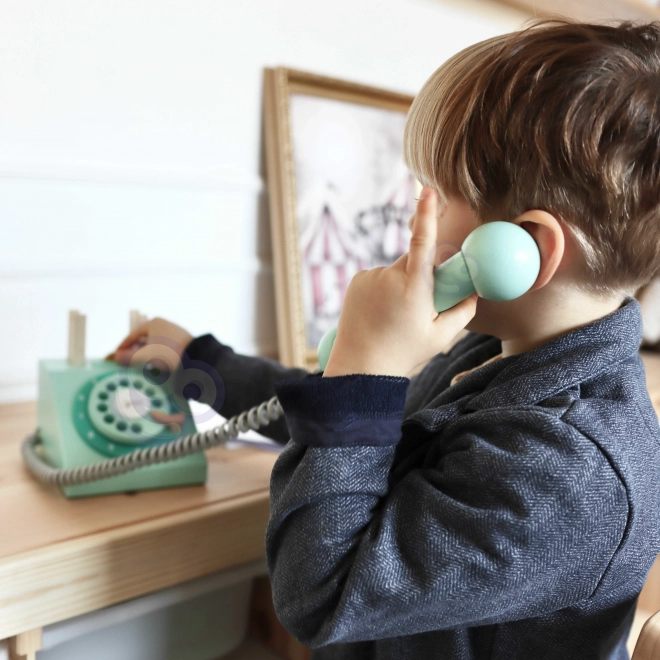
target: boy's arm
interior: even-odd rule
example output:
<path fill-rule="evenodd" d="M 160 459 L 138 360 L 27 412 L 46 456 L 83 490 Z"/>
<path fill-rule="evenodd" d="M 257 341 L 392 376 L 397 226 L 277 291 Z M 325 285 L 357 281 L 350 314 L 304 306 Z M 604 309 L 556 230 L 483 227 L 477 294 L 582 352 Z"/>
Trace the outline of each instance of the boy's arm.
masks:
<path fill-rule="evenodd" d="M 168 381 L 173 389 L 186 398 L 193 398 L 209 405 L 225 417 L 229 418 L 275 396 L 274 382 L 281 379 L 299 378 L 309 373 L 306 369 L 287 368 L 275 361 L 266 358 L 238 355 L 228 346 L 221 343 L 210 334 L 194 338 L 185 328 L 165 319 L 156 317 L 134 328 L 106 358 L 123 365 L 141 368 L 148 364 L 156 368 L 163 367 L 168 374 L 173 371 Z M 262 434 L 282 444 L 286 443 L 290 437 L 284 417 L 260 429 Z"/>
<path fill-rule="evenodd" d="M 190 342 L 185 350 L 186 358 L 193 363 L 203 363 L 220 377 L 224 386 L 224 400 L 220 406 L 214 406 L 221 415 L 227 418 L 240 413 L 271 398 L 275 395 L 274 383 L 278 380 L 300 378 L 308 374 L 307 370 L 299 368 L 287 368 L 276 361 L 262 357 L 254 357 L 236 354 L 231 347 L 221 343 L 211 334 L 198 337 Z M 282 444 L 288 442 L 290 435 L 284 415 L 281 418 L 259 429 L 260 433 Z"/>
<path fill-rule="evenodd" d="M 535 616 L 573 604 L 592 595 L 621 539 L 629 515 L 625 489 L 599 449 L 556 415 L 532 409 L 500 409 L 470 413 L 434 433 L 414 423 L 406 424 L 406 441 L 417 446 L 414 462 L 400 477 L 391 469 L 396 446 L 401 436 L 401 420 L 408 381 L 404 378 L 358 375 L 323 378 L 314 375 L 276 385 L 276 390 L 288 420 L 293 439 L 277 460 L 271 478 L 271 514 L 265 545 L 277 615 L 288 630 L 308 646 L 409 635 L 437 629 L 486 624 Z"/>

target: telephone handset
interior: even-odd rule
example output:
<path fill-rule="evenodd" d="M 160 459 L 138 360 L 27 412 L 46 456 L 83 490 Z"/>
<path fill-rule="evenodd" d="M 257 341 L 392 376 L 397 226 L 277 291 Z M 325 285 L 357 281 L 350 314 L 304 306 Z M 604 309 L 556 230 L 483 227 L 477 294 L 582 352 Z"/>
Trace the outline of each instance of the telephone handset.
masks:
<path fill-rule="evenodd" d="M 182 397 L 175 397 L 147 370 L 142 372 L 101 361 L 87 361 L 84 357 L 84 318 L 72 311 L 68 361 L 42 361 L 40 370 L 38 415 L 40 428 L 23 442 L 22 453 L 27 466 L 38 480 L 60 486 L 67 497 L 205 483 L 207 465 L 203 450 L 225 442 L 250 429 L 256 430 L 281 416 L 282 410 L 276 396 L 230 419 L 222 425 L 203 433 L 196 433 L 187 403 Z M 480 226 L 465 239 L 460 252 L 434 269 L 434 307 L 440 313 L 476 292 L 485 299 L 499 301 L 514 299 L 529 290 L 537 278 L 540 267 L 539 250 L 531 235 L 519 226 L 505 222 L 492 222 Z M 176 428 L 160 423 L 150 415 L 155 410 L 170 413 L 177 411 L 185 413 L 182 424 Z M 321 369 L 325 369 L 336 334 L 334 327 L 320 341 L 318 352 Z"/>
<path fill-rule="evenodd" d="M 496 221 L 481 225 L 466 237 L 459 252 L 433 269 L 434 281 L 434 307 L 438 313 L 449 309 L 476 292 L 482 298 L 493 301 L 505 301 L 515 299 L 529 290 L 536 280 L 540 269 L 540 253 L 534 240 L 528 232 L 521 227 L 509 222 Z M 322 337 L 318 349 L 318 358 L 321 369 L 325 369 L 336 337 L 337 328 L 333 327 Z"/>

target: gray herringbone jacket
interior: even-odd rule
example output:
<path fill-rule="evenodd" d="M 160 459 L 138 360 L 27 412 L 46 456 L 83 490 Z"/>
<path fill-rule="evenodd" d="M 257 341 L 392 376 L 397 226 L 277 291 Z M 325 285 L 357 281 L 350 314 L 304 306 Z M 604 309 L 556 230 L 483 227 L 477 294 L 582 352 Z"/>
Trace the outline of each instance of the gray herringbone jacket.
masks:
<path fill-rule="evenodd" d="M 225 381 L 227 397 L 221 412 L 228 416 L 269 396 L 275 388 L 285 413 L 291 439 L 275 464 L 271 484 L 271 516 L 267 532 L 266 549 L 276 611 L 284 626 L 304 643 L 315 648 L 314 659 L 353 660 L 628 659 L 625 644 L 638 594 L 660 546 L 660 428 L 645 388 L 644 368 L 637 353 L 642 335 L 639 303 L 630 298 L 618 311 L 529 352 L 489 363 L 450 386 L 453 375 L 481 364 L 501 351 L 499 339 L 471 333 L 447 354 L 438 355 L 413 379 L 360 375 L 326 378 L 282 367 L 271 361 L 240 356 L 207 335 L 189 346 L 190 357 L 212 364 Z M 285 441 L 287 430 L 282 422 L 269 430 L 272 437 Z"/>

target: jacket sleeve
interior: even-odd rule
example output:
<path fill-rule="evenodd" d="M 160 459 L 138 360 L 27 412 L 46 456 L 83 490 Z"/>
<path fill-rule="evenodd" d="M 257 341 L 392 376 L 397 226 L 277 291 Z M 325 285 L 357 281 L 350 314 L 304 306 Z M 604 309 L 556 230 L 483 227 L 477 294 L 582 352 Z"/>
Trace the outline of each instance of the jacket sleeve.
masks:
<path fill-rule="evenodd" d="M 447 352 L 440 353 L 433 357 L 421 371 L 411 378 L 407 393 L 404 414 L 404 418 L 413 413 L 424 408 L 437 396 L 448 387 L 453 376 L 457 373 L 481 364 L 494 355 L 501 351 L 501 341 L 494 337 L 473 332 L 469 332 L 461 339 Z"/>
<path fill-rule="evenodd" d="M 274 360 L 258 356 L 254 357 L 236 354 L 232 348 L 219 342 L 212 334 L 197 337 L 187 346 L 183 360 L 183 381 L 187 369 L 197 370 L 201 367 L 209 379 L 216 383 L 212 396 L 206 401 L 202 396 L 202 400 L 212 406 L 225 418 L 229 418 L 275 396 L 274 384 L 277 380 L 299 378 L 310 373 L 306 369 L 288 368 Z M 290 435 L 284 416 L 259 429 L 259 433 L 282 444 L 288 442 Z M 215 394 L 221 390 L 220 396 Z"/>
<path fill-rule="evenodd" d="M 557 416 L 531 409 L 495 409 L 463 415 L 439 432 L 428 432 L 416 423 L 400 425 L 407 379 L 361 375 L 321 378 L 315 375 L 275 386 L 293 437 L 277 460 L 271 477 L 271 513 L 265 542 L 276 612 L 285 627 L 299 640 L 310 647 L 422 633 L 433 630 L 489 624 L 537 616 L 578 602 L 591 596 L 623 536 L 628 514 L 625 488 L 598 448 Z M 398 475 L 392 459 L 403 428 L 405 441 L 415 445 L 415 463 Z"/>

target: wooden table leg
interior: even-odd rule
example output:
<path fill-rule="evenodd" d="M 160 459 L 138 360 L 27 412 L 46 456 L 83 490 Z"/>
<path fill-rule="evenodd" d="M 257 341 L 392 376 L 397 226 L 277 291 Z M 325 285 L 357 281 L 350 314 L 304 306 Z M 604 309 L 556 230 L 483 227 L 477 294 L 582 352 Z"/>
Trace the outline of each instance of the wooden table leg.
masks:
<path fill-rule="evenodd" d="M 250 635 L 258 640 L 284 660 L 310 660 L 311 650 L 299 642 L 285 630 L 277 618 L 272 602 L 272 594 L 268 577 L 259 577 L 254 580 L 248 629 Z"/>
<path fill-rule="evenodd" d="M 42 648 L 42 628 L 32 630 L 22 633 L 13 637 L 8 639 L 9 653 L 10 660 L 36 660 L 36 652 Z"/>

